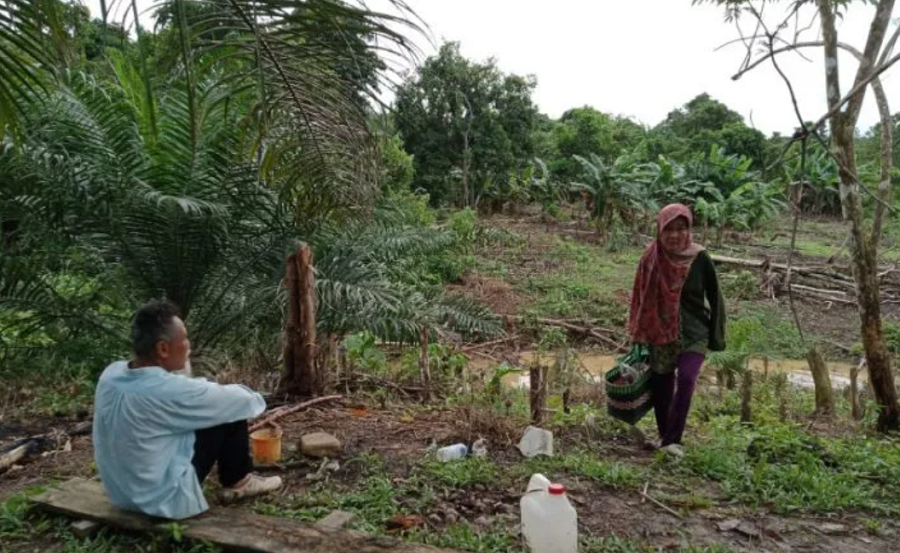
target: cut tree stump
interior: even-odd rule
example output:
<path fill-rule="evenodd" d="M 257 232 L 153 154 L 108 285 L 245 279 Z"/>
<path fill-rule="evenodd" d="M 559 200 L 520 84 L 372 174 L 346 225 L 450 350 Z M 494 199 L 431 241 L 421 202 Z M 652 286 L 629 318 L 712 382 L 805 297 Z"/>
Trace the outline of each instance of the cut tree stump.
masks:
<path fill-rule="evenodd" d="M 316 365 L 316 309 L 315 276 L 312 251 L 308 244 L 301 244 L 294 253 L 287 258 L 284 282 L 288 294 L 287 317 L 283 354 L 285 366 L 284 375 L 280 385 L 279 393 L 301 396 L 317 396 L 321 394 L 323 381 Z"/>
<path fill-rule="evenodd" d="M 260 515 L 236 509 L 217 508 L 197 517 L 177 522 L 184 527 L 183 535 L 185 539 L 204 541 L 217 545 L 226 550 L 250 553 L 330 553 L 344 551 L 358 553 L 458 553 L 452 550 L 405 542 L 391 538 L 372 535 L 356 531 L 324 529 L 311 524 L 293 520 Z M 90 520 L 123 530 L 170 535 L 172 521 L 154 518 L 118 509 L 109 501 L 100 482 L 81 479 L 74 479 L 31 499 L 38 508 L 80 519 Z"/>

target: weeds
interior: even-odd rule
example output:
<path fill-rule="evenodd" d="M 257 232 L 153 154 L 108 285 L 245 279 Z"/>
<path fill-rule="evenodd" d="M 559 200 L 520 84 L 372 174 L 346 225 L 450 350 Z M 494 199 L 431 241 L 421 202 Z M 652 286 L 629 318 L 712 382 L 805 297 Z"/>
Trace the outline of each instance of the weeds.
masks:
<path fill-rule="evenodd" d="M 549 476 L 565 473 L 594 481 L 614 489 L 627 488 L 636 488 L 643 482 L 645 474 L 641 467 L 618 462 L 612 462 L 598 459 L 596 453 L 584 452 L 580 451 L 550 458 L 534 458 L 511 470 L 511 474 L 524 478 L 535 473 L 543 473 Z"/>
<path fill-rule="evenodd" d="M 480 553 L 525 553 L 525 549 L 520 546 L 518 537 L 507 528 L 497 525 L 480 531 L 475 529 L 470 523 L 461 523 L 451 525 L 439 532 L 419 531 L 410 534 L 409 539 L 422 542 L 433 546 L 456 549 Z"/>
<path fill-rule="evenodd" d="M 805 435 L 797 425 L 770 422 L 751 428 L 739 424 L 733 415 L 714 418 L 704 430 L 702 442 L 688 449 L 678 468 L 682 472 L 719 482 L 724 492 L 732 498 L 759 507 L 764 506 L 783 514 L 799 511 L 831 513 L 853 510 L 864 510 L 886 515 L 898 514 L 900 507 L 895 500 L 897 492 L 897 469 L 891 468 L 900 460 L 894 446 L 887 443 L 865 438 L 850 438 L 845 441 L 823 441 Z"/>
<path fill-rule="evenodd" d="M 487 458 L 468 457 L 459 461 L 444 463 L 434 460 L 427 461 L 420 466 L 422 477 L 433 481 L 438 484 L 455 488 L 461 488 L 470 487 L 476 484 L 487 484 L 495 480 L 499 473 L 497 466 Z"/>

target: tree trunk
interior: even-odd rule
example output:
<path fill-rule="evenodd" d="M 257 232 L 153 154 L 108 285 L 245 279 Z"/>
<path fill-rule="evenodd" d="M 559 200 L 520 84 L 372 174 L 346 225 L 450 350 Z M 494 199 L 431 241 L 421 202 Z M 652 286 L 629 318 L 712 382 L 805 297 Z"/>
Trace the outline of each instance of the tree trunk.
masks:
<path fill-rule="evenodd" d="M 877 427 L 881 432 L 900 429 L 900 410 L 882 327 L 879 288 L 877 278 L 877 238 L 867 237 L 860 199 L 860 184 L 857 177 L 854 132 L 866 91 L 865 87 L 851 97 L 844 109 L 840 109 L 841 99 L 836 18 L 833 0 L 818 0 L 823 39 L 825 43 L 825 71 L 833 150 L 839 168 L 841 204 L 844 218 L 851 226 L 851 256 L 861 327 L 861 335 L 869 372 L 869 380 L 880 408 Z M 862 84 L 871 72 L 883 44 L 893 8 L 894 0 L 879 0 L 854 83 Z"/>
<path fill-rule="evenodd" d="M 779 421 L 783 423 L 789 419 L 787 391 L 787 376 L 783 373 L 778 373 L 775 377 L 775 393 L 777 398 L 779 409 Z"/>
<path fill-rule="evenodd" d="M 833 413 L 834 409 L 833 390 L 828 369 L 823 357 L 814 345 L 808 352 L 808 361 L 814 382 L 815 392 L 816 413 L 820 415 L 829 416 Z"/>
<path fill-rule="evenodd" d="M 736 387 L 736 379 L 734 371 L 730 370 L 725 372 L 725 378 L 726 388 L 729 390 L 734 390 Z"/>
<path fill-rule="evenodd" d="M 429 362 L 429 331 L 427 327 L 423 327 L 420 332 L 420 356 L 418 362 L 424 393 L 424 397 L 426 401 L 431 400 L 431 380 Z"/>
<path fill-rule="evenodd" d="M 543 423 L 546 407 L 547 391 L 546 372 L 546 368 L 537 364 L 530 368 L 530 399 L 531 421 L 533 425 L 539 426 Z"/>
<path fill-rule="evenodd" d="M 321 393 L 322 381 L 318 373 L 316 363 L 316 316 L 315 280 L 312 262 L 312 252 L 307 244 L 301 244 L 295 253 L 288 257 L 286 270 L 285 283 L 288 290 L 288 316 L 284 350 L 285 370 L 279 392 L 292 395 L 315 396 Z"/>

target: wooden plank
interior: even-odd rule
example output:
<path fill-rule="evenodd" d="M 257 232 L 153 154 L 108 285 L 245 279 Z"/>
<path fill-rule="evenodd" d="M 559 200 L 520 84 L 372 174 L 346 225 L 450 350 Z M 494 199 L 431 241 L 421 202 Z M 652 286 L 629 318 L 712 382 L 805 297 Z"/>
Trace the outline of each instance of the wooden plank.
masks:
<path fill-rule="evenodd" d="M 188 539 L 205 541 L 218 545 L 226 550 L 250 553 L 330 553 L 344 551 L 359 553 L 456 553 L 452 551 L 349 530 L 318 529 L 315 525 L 298 521 L 254 514 L 235 509 L 216 508 L 195 518 L 177 522 L 184 527 L 183 536 Z M 77 518 L 95 521 L 111 526 L 130 531 L 170 534 L 172 521 L 154 518 L 121 510 L 112 505 L 105 493 L 100 482 L 81 479 L 74 479 L 31 499 L 39 508 Z"/>

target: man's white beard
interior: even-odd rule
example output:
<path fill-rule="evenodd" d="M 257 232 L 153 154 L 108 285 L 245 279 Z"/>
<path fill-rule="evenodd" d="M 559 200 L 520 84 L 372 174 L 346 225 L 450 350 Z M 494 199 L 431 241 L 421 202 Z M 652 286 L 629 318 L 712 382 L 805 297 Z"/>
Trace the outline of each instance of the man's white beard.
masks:
<path fill-rule="evenodd" d="M 192 377 L 192 373 L 191 362 L 189 358 L 188 358 L 183 369 L 177 371 L 173 371 L 173 374 L 180 375 L 190 378 Z"/>

